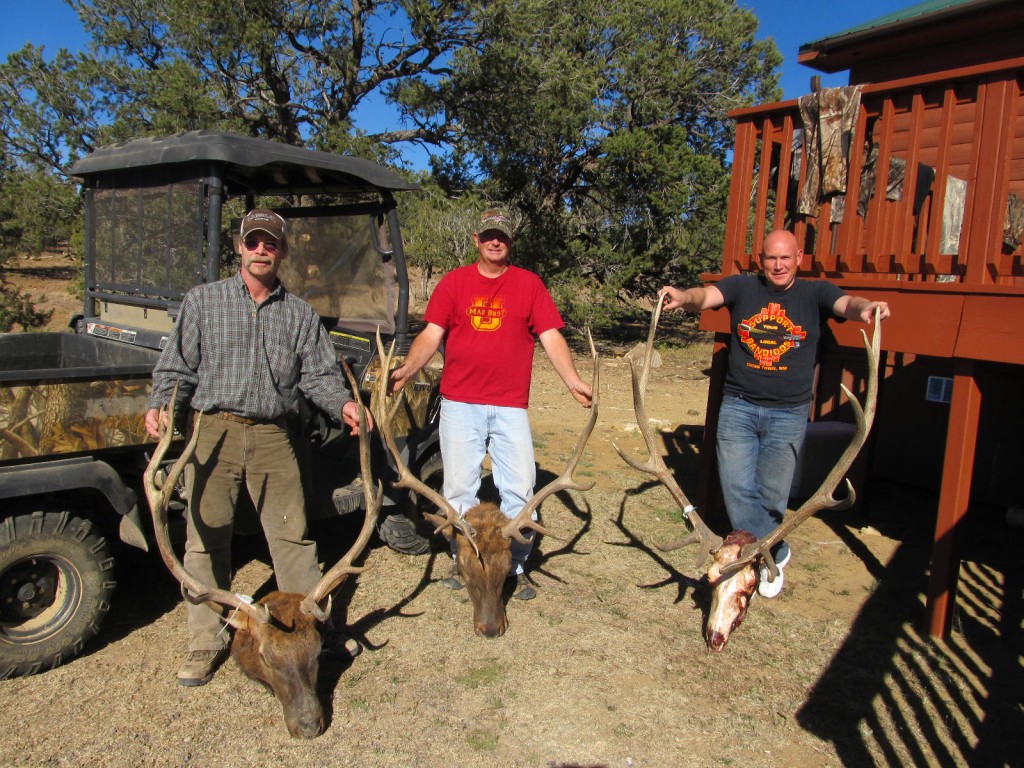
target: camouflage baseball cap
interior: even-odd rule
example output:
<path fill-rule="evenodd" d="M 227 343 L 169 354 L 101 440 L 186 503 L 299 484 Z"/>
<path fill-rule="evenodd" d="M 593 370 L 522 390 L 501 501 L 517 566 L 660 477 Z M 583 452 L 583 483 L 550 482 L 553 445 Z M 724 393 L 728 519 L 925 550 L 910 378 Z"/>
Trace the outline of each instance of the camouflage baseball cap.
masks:
<path fill-rule="evenodd" d="M 479 223 L 476 229 L 476 233 L 480 234 L 486 231 L 493 230 L 500 231 L 512 240 L 513 236 L 512 220 L 505 208 L 500 206 L 491 206 L 484 210 L 480 218 Z"/>

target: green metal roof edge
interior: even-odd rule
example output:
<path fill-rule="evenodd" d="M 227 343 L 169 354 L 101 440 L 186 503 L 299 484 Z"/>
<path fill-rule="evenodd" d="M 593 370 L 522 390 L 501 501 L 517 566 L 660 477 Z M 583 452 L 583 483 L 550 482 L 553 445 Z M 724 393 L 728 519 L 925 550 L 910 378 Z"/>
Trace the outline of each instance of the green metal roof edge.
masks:
<path fill-rule="evenodd" d="M 952 10 L 961 6 L 974 5 L 989 5 L 993 4 L 976 0 L 927 0 L 922 2 L 817 40 L 803 44 L 799 49 L 800 53 L 813 50 L 823 43 L 858 34 L 874 29 L 881 29 L 894 25 L 902 25 L 909 21 L 940 12 Z"/>

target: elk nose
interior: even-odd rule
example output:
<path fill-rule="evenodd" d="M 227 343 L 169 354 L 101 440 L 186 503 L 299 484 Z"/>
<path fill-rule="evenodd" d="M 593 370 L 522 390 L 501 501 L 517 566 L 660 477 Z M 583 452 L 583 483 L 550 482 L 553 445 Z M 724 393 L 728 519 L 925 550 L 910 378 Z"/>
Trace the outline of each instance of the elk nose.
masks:
<path fill-rule="evenodd" d="M 494 638 L 501 637 L 504 633 L 505 629 L 504 625 L 479 623 L 475 623 L 475 632 L 477 636 L 493 639 Z"/>
<path fill-rule="evenodd" d="M 301 719 L 296 725 L 295 731 L 292 735 L 299 738 L 310 739 L 318 737 L 321 733 L 323 729 L 322 719 L 310 717 Z"/>
<path fill-rule="evenodd" d="M 712 651 L 719 652 L 723 650 L 729 638 L 718 630 L 709 630 L 706 637 L 707 644 Z"/>
<path fill-rule="evenodd" d="M 318 737 L 323 731 L 324 725 L 322 713 L 310 713 L 299 716 L 293 723 L 289 723 L 289 733 L 295 738 L 312 739 Z"/>

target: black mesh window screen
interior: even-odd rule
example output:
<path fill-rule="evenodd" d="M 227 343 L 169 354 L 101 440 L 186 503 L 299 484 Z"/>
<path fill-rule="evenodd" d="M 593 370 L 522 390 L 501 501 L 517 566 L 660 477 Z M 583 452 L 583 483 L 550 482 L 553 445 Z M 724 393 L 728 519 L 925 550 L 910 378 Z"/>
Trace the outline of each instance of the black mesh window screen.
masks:
<path fill-rule="evenodd" d="M 177 299 L 191 286 L 201 281 L 205 224 L 204 183 L 197 179 L 172 180 L 164 174 L 155 174 L 150 170 L 144 178 L 142 174 L 116 185 L 108 185 L 95 189 L 93 196 L 95 231 L 95 289 L 106 292 Z M 152 179 L 154 175 L 165 177 L 159 180 Z"/>

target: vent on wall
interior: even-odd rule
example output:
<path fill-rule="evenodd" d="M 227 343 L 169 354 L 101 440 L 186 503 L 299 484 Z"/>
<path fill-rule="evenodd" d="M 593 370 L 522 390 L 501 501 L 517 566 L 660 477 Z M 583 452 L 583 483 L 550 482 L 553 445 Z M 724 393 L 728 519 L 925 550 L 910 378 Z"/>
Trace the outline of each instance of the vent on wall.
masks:
<path fill-rule="evenodd" d="M 953 378 L 949 377 L 935 376 L 929 376 L 927 382 L 926 400 L 932 402 L 950 404 L 951 398 L 953 387 Z"/>

